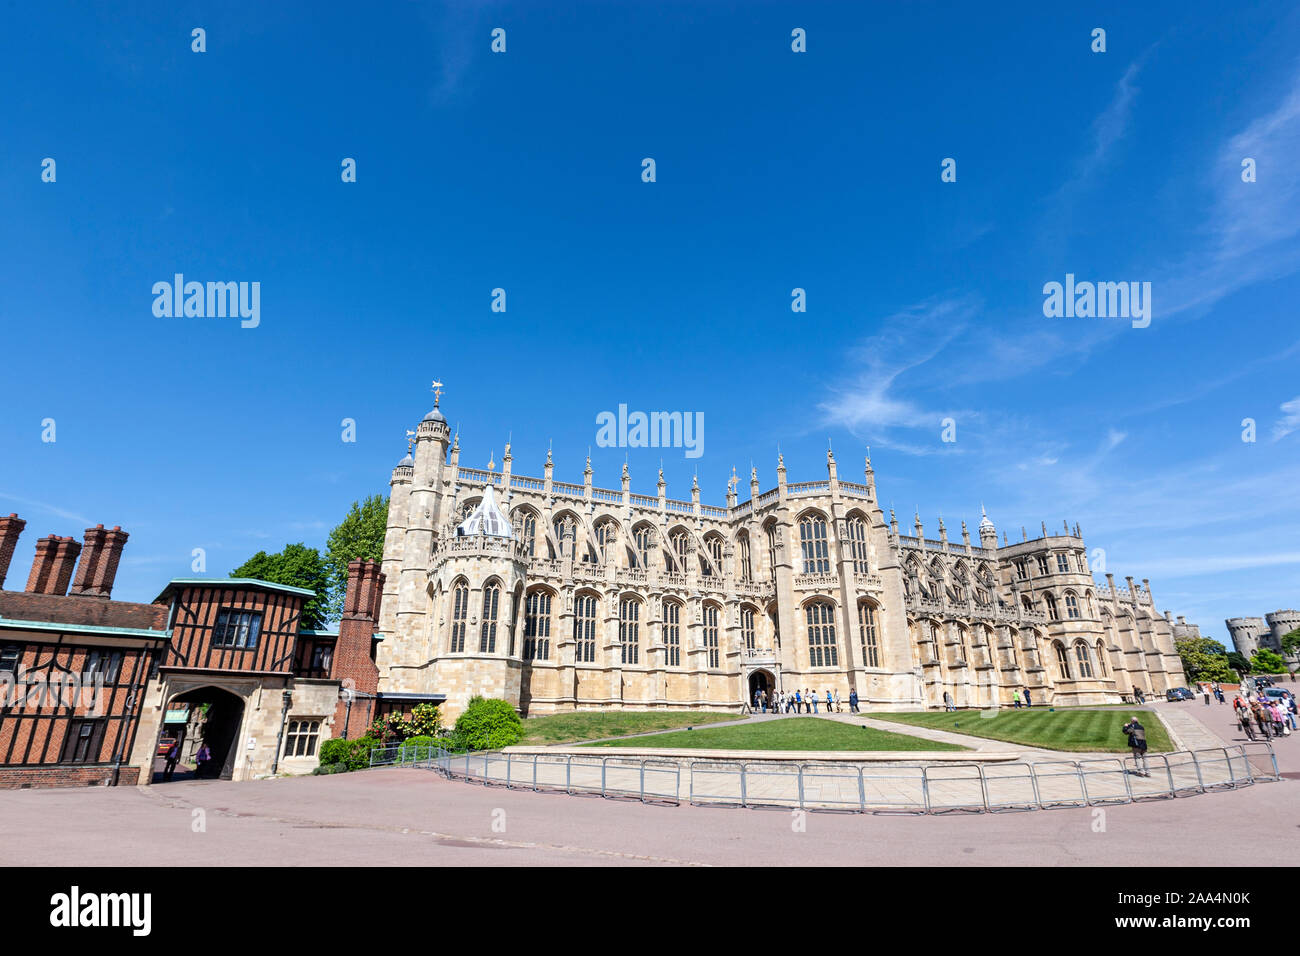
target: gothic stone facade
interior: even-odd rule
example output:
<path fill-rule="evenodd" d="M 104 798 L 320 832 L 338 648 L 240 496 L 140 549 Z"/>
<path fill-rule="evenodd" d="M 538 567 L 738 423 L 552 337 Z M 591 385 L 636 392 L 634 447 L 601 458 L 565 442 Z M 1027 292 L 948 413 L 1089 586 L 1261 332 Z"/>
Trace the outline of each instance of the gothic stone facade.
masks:
<path fill-rule="evenodd" d="M 695 486 L 689 501 L 667 499 L 661 473 L 656 497 L 632 494 L 626 465 L 619 491 L 593 487 L 589 460 L 582 485 L 555 481 L 549 454 L 542 479 L 515 476 L 508 445 L 500 471 L 462 468 L 444 416 L 436 407 L 417 427 L 414 450 L 392 471 L 378 662 L 381 692 L 446 694 L 445 716 L 454 718 L 473 694 L 504 698 L 531 715 L 590 709 L 741 708 L 757 689 L 857 692 L 865 709 L 942 707 L 946 691 L 961 708 L 1010 704 L 1014 691 L 1029 691 L 1036 703 L 1079 704 L 1117 702 L 1136 687 L 1149 695 L 1186 682 L 1173 644 L 1174 621 L 1156 610 L 1148 582 L 1097 585 L 1078 528 L 1002 546 L 986 516 L 973 543 L 963 522 L 960 541 L 925 536 L 919 517 L 909 536 L 879 506 L 869 459 L 861 483 L 841 480 L 829 451 L 825 480 L 789 483 L 781 461 L 775 488 L 763 492 L 751 472 L 749 500 L 739 502 L 734 474 L 724 507 L 704 505 Z M 511 536 L 464 532 L 461 524 L 489 496 L 509 517 Z"/>

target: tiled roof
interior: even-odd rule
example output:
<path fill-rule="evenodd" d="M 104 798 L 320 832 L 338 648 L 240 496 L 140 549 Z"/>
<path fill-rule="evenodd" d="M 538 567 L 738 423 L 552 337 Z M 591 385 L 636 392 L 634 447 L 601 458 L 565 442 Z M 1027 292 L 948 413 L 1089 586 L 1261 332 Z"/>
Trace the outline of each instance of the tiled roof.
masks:
<path fill-rule="evenodd" d="M 99 598 L 66 596 L 7 591 L 0 591 L 0 617 L 28 621 L 37 621 L 61 624 L 131 629 L 159 630 L 165 627 L 168 609 L 165 605 L 143 604 L 110 600 Z"/>

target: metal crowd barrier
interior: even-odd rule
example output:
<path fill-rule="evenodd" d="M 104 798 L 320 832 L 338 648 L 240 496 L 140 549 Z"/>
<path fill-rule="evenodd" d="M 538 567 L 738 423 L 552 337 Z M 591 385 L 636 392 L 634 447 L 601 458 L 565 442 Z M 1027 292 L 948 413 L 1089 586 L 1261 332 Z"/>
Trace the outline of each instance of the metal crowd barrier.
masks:
<path fill-rule="evenodd" d="M 453 753 L 436 746 L 382 746 L 371 750 L 371 767 L 417 767 L 435 771 L 446 777 L 508 788 L 679 804 L 686 774 L 686 801 L 693 805 L 884 813 L 995 812 L 1124 804 L 1235 788 L 1281 779 L 1272 745 L 1264 741 L 1218 748 L 1147 755 L 1145 773 L 1131 758 L 1114 755 L 1068 760 L 982 764 L 866 764 L 650 758 L 573 754 Z"/>

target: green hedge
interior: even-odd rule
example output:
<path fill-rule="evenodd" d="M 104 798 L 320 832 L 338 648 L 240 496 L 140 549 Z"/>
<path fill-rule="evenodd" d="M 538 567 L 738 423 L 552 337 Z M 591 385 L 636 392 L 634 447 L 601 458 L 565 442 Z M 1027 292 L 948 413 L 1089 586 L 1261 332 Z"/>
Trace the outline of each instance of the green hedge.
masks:
<path fill-rule="evenodd" d="M 320 761 L 322 772 L 334 773 L 363 769 L 370 766 L 370 754 L 373 747 L 380 745 L 380 741 L 369 736 L 349 740 L 336 738 L 323 742 L 320 748 Z"/>
<path fill-rule="evenodd" d="M 517 744 L 524 735 L 522 722 L 514 708 L 507 701 L 476 696 L 469 701 L 465 710 L 457 719 L 453 735 L 458 745 L 458 749 L 493 750 Z"/>

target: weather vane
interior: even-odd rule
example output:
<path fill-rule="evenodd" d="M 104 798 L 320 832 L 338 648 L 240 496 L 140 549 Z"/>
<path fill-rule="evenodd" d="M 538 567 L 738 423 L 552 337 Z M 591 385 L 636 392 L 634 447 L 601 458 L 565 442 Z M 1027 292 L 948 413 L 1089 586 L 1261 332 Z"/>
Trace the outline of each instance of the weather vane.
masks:
<path fill-rule="evenodd" d="M 432 389 L 435 396 L 435 408 L 439 407 L 440 397 L 443 385 L 440 381 L 434 380 L 432 383 Z"/>
<path fill-rule="evenodd" d="M 407 428 L 406 433 L 408 444 L 408 454 L 412 454 L 413 445 L 415 441 L 416 432 L 408 429 Z"/>

